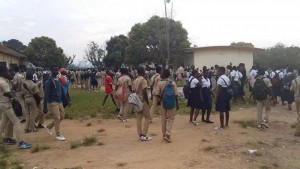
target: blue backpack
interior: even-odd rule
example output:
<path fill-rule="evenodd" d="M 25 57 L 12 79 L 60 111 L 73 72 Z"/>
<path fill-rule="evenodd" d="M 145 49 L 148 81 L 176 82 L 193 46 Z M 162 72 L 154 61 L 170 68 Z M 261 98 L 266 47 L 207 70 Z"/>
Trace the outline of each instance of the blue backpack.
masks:
<path fill-rule="evenodd" d="M 162 94 L 162 104 L 163 108 L 168 109 L 173 109 L 175 107 L 176 97 L 176 93 L 174 87 L 172 83 L 172 81 L 168 81 L 168 82 L 165 87 Z"/>

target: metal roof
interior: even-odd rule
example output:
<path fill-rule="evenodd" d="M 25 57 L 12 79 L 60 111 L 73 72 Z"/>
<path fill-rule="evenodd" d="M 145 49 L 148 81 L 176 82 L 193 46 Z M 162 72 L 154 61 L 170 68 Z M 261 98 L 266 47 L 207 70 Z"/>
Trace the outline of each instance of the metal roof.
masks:
<path fill-rule="evenodd" d="M 17 57 L 22 58 L 26 58 L 27 56 L 23 53 L 9 46 L 5 45 L 0 45 L 0 53 L 2 53 L 8 55 Z"/>
<path fill-rule="evenodd" d="M 243 50 L 252 50 L 250 51 L 263 50 L 260 48 L 250 47 L 234 46 L 207 46 L 203 47 L 199 47 L 189 48 L 184 49 L 188 52 L 193 52 L 201 50 L 214 49 L 228 49 Z"/>

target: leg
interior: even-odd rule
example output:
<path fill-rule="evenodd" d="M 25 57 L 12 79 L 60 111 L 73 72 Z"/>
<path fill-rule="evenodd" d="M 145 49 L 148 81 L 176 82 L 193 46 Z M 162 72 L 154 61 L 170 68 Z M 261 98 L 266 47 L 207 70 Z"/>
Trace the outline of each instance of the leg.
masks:
<path fill-rule="evenodd" d="M 210 109 L 207 110 L 206 122 L 208 123 L 212 123 L 214 122 L 210 121 L 210 115 L 212 110 Z"/>
<path fill-rule="evenodd" d="M 206 109 L 202 109 L 202 122 L 205 122 L 204 116 L 205 116 Z"/>
<path fill-rule="evenodd" d="M 106 94 L 103 100 L 102 106 L 104 107 L 106 101 L 108 97 L 108 95 Z"/>
<path fill-rule="evenodd" d="M 229 121 L 229 111 L 227 111 L 226 113 L 225 111 L 226 117 L 226 121 L 225 126 L 228 127 Z"/>
<path fill-rule="evenodd" d="M 194 120 L 192 121 L 196 121 L 199 114 L 200 109 L 196 109 L 194 117 Z"/>
<path fill-rule="evenodd" d="M 143 116 L 141 112 L 137 112 L 139 113 L 136 113 L 137 123 L 137 130 L 139 137 L 143 136 L 142 129 L 142 116 Z"/>
<path fill-rule="evenodd" d="M 170 109 L 166 111 L 167 117 L 166 132 L 167 135 L 170 136 L 171 136 L 171 130 L 173 126 L 173 124 L 175 117 L 174 109 Z"/>
<path fill-rule="evenodd" d="M 166 116 L 167 112 L 166 109 L 164 109 L 161 105 L 161 124 L 163 136 L 163 138 L 166 134 L 166 125 L 167 123 L 166 124 L 167 120 L 167 114 Z"/>
<path fill-rule="evenodd" d="M 143 132 L 142 134 L 146 136 L 147 136 L 149 126 L 150 122 L 150 114 L 149 105 L 146 103 L 144 103 L 143 112 L 142 110 L 143 114 L 144 118 L 145 116 L 145 120 L 143 128 Z"/>
<path fill-rule="evenodd" d="M 267 123 L 269 120 L 269 115 L 271 110 L 271 106 L 269 100 L 264 100 L 263 103 L 264 107 L 265 105 L 266 111 L 265 116 L 264 117 L 264 121 L 265 119 Z"/>
<path fill-rule="evenodd" d="M 14 113 L 13 109 L 12 108 L 8 108 L 10 109 L 7 109 L 3 111 L 1 112 L 3 112 L 1 121 L 0 126 L 0 132 L 2 133 L 5 128 L 6 128 L 9 121 L 13 124 L 13 128 L 15 129 L 16 137 L 17 141 L 23 141 L 22 135 L 21 132 L 21 126 L 19 120 L 15 114 Z"/>
<path fill-rule="evenodd" d="M 190 118 L 189 122 L 192 122 L 193 120 L 194 108 L 191 108 L 190 113 Z"/>
<path fill-rule="evenodd" d="M 224 128 L 224 112 L 219 112 L 220 114 L 220 127 L 223 128 Z"/>
<path fill-rule="evenodd" d="M 60 118 L 59 103 L 53 102 L 54 103 L 50 103 L 50 108 L 53 114 L 54 119 L 53 122 L 47 125 L 47 128 L 51 129 L 51 128 L 55 127 L 56 135 L 59 136 L 60 136 L 60 123 L 61 119 Z"/>
<path fill-rule="evenodd" d="M 150 118 L 152 119 L 156 109 L 158 102 L 158 98 L 155 96 L 153 96 L 153 100 L 152 105 L 150 111 Z"/>
<path fill-rule="evenodd" d="M 116 107 L 117 107 L 116 103 L 114 99 L 113 94 L 110 94 L 112 101 Z M 104 107 L 104 104 L 103 105 Z"/>
<path fill-rule="evenodd" d="M 260 126 L 261 126 L 262 121 L 262 117 L 263 105 L 262 101 L 256 101 L 257 103 L 257 125 Z"/>

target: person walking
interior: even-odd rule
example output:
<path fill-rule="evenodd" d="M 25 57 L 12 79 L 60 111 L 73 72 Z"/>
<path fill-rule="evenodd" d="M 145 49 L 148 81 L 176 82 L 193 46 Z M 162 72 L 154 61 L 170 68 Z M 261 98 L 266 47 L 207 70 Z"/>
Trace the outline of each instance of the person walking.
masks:
<path fill-rule="evenodd" d="M 293 69 L 292 68 L 288 68 L 287 70 L 287 74 L 286 75 L 283 79 L 283 91 L 282 93 L 283 97 L 283 101 L 287 101 L 288 103 L 288 110 L 292 110 L 291 106 L 294 101 L 294 94 L 290 92 L 290 88 L 292 84 L 292 82 L 295 78 L 295 76 L 293 72 Z"/>
<path fill-rule="evenodd" d="M 202 85 L 202 81 L 198 80 L 200 79 L 200 74 L 197 70 L 193 70 L 192 73 L 192 74 L 188 81 L 190 86 L 190 97 L 188 100 L 188 106 L 191 108 L 190 113 L 190 117 L 189 122 L 192 123 L 197 126 L 198 125 L 197 120 L 196 122 L 200 109 L 202 109 L 202 100 L 203 100 L 201 91 Z"/>
<path fill-rule="evenodd" d="M 159 98 L 156 96 L 159 95 L 158 90 L 158 83 L 161 79 L 161 68 L 160 66 L 156 66 L 156 73 L 151 77 L 150 86 L 152 102 L 152 105 L 150 111 L 150 123 L 152 122 L 153 118 L 153 116 L 157 107 L 159 104 Z"/>
<path fill-rule="evenodd" d="M 119 109 L 118 108 L 115 102 L 113 94 L 112 79 L 112 72 L 108 70 L 107 70 L 104 84 L 105 90 L 105 96 L 103 100 L 102 107 L 104 107 L 106 101 L 109 95 L 111 97 L 112 101 L 117 108 L 115 109 Z"/>
<path fill-rule="evenodd" d="M 297 123 L 296 127 L 295 136 L 296 136 L 300 137 L 300 68 L 298 68 L 297 73 L 298 71 L 298 75 L 296 79 L 292 81 L 292 84 L 290 89 L 294 94 L 295 101 L 296 107 L 296 111 L 298 116 L 297 117 Z"/>
<path fill-rule="evenodd" d="M 45 85 L 44 100 L 43 111 L 45 114 L 49 112 L 47 107 L 49 103 L 50 110 L 52 111 L 54 119 L 52 122 L 44 126 L 46 130 L 49 135 L 53 135 L 52 134 L 51 130 L 54 126 L 56 134 L 56 139 L 59 141 L 64 141 L 65 137 L 61 134 L 60 128 L 60 124 L 63 119 L 64 119 L 65 113 L 64 108 L 62 102 L 63 97 L 67 100 L 65 95 L 63 91 L 62 85 L 60 81 L 57 76 L 58 76 L 58 71 L 59 71 L 58 67 L 53 66 L 51 70 L 51 77 L 46 81 Z"/>
<path fill-rule="evenodd" d="M 42 78 L 44 77 L 39 78 L 40 80 L 36 83 L 39 90 L 39 95 L 41 99 L 41 101 L 39 105 L 37 107 L 37 117 L 35 118 L 36 128 L 44 128 L 44 122 L 45 116 L 43 112 L 44 95 L 43 79 Z"/>
<path fill-rule="evenodd" d="M 31 144 L 27 143 L 28 142 L 23 141 L 23 139 L 21 131 L 21 125 L 19 120 L 17 116 L 16 116 L 12 107 L 12 103 L 11 102 L 15 99 L 13 96 L 8 83 L 7 81 L 12 79 L 12 78 L 9 74 L 6 66 L 0 65 L 0 112 L 2 112 L 2 115 L 0 125 L 0 133 L 6 132 L 4 137 L 3 140 L 4 144 L 12 145 L 17 143 L 18 141 L 18 148 L 22 149 L 26 149 L 31 148 Z M 16 136 L 16 140 L 12 138 L 13 136 L 13 129 L 15 130 Z"/>
<path fill-rule="evenodd" d="M 208 76 L 209 74 L 209 70 L 207 69 L 205 70 L 203 70 L 202 85 L 202 96 L 203 100 L 202 109 L 202 122 L 208 123 L 212 123 L 214 122 L 210 121 L 210 116 L 212 109 L 212 97 L 211 84 L 210 80 Z M 204 117 L 205 115 L 206 113 L 206 118 Z"/>

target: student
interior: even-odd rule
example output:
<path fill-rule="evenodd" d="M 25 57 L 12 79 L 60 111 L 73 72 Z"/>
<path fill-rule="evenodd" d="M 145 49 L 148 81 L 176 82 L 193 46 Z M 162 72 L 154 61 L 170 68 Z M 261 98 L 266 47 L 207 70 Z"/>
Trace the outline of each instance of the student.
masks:
<path fill-rule="evenodd" d="M 190 113 L 190 117 L 189 122 L 192 123 L 197 126 L 198 124 L 196 120 L 199 113 L 200 109 L 202 109 L 202 100 L 203 100 L 201 91 L 202 81 L 199 81 L 200 77 L 200 73 L 196 70 L 194 70 L 193 69 L 192 74 L 188 81 L 190 85 L 190 88 L 191 92 L 190 97 L 188 100 L 188 106 L 191 107 Z"/>
<path fill-rule="evenodd" d="M 137 130 L 139 137 L 140 140 L 143 141 L 150 141 L 152 138 L 148 136 L 147 135 L 150 122 L 150 117 L 149 102 L 147 92 L 147 80 L 144 78 L 145 74 L 145 70 L 143 67 L 139 67 L 137 70 L 138 75 L 133 84 L 134 87 L 133 90 L 139 97 L 143 104 L 143 108 L 141 112 L 137 112 L 136 114 L 137 122 Z M 142 119 L 144 115 L 145 119 L 143 127 L 142 126 Z"/>
<path fill-rule="evenodd" d="M 128 75 L 128 70 L 125 68 L 121 68 L 120 71 L 121 75 L 118 79 L 116 88 L 116 92 L 120 86 L 124 84 L 125 86 L 125 95 L 126 99 L 124 100 L 119 100 L 120 102 L 120 110 L 118 116 L 119 119 L 124 122 L 127 122 L 128 120 L 127 113 L 128 115 L 129 107 L 128 97 L 130 93 L 131 91 L 132 93 L 132 83 L 131 79 Z"/>
<path fill-rule="evenodd" d="M 39 93 L 38 87 L 37 86 L 33 81 L 33 74 L 31 71 L 27 71 L 26 74 L 26 79 L 23 84 L 22 89 L 21 91 L 24 96 L 25 100 L 26 114 L 26 125 L 25 130 L 24 128 L 25 133 L 36 132 L 38 131 L 36 127 L 35 126 L 35 119 L 37 115 L 37 104 L 35 99 L 33 95 Z M 24 87 L 25 85 L 26 87 L 26 88 Z"/>
<path fill-rule="evenodd" d="M 15 99 L 14 98 L 11 91 L 10 90 L 9 83 L 8 85 L 7 81 L 12 79 L 12 78 L 9 74 L 7 69 L 6 66 L 0 65 L 0 110 L 2 114 L 0 125 L 0 133 L 3 133 L 6 128 L 5 138 L 4 136 L 3 140 L 4 144 L 11 145 L 15 144 L 19 141 L 18 148 L 22 149 L 26 149 L 31 148 L 31 144 L 25 142 L 23 139 L 21 131 L 21 126 L 18 118 L 15 114 L 13 109 L 11 101 Z M 16 140 L 12 138 L 13 134 L 13 129 L 15 130 L 16 134 Z"/>
<path fill-rule="evenodd" d="M 67 76 L 67 70 L 64 68 L 60 68 L 59 72 L 60 72 L 61 75 L 59 76 L 60 82 L 61 82 L 64 94 L 67 97 L 63 98 L 62 97 L 62 102 L 64 107 L 65 107 L 71 102 L 69 92 L 69 87 L 71 83 L 68 77 Z"/>
<path fill-rule="evenodd" d="M 216 111 L 218 111 L 220 116 L 220 126 L 215 128 L 215 129 L 222 130 L 226 127 L 228 127 L 229 118 L 230 104 L 230 100 L 226 97 L 227 93 L 228 86 L 230 85 L 230 80 L 225 74 L 225 68 L 223 67 L 219 67 L 218 71 L 218 75 L 219 77 L 217 83 L 218 88 L 217 86 L 216 99 Z M 226 120 L 224 125 L 224 112 L 225 114 L 225 118 Z"/>
<path fill-rule="evenodd" d="M 111 71 L 107 70 L 104 84 L 105 90 L 105 95 L 102 105 L 103 108 L 108 97 L 109 96 L 111 96 L 112 101 L 116 107 L 117 107 L 117 106 L 115 102 L 113 94 L 112 80 L 111 73 L 112 75 Z"/>
<path fill-rule="evenodd" d="M 204 70 L 203 69 L 202 86 L 202 96 L 203 100 L 202 109 L 202 122 L 210 123 L 214 123 L 213 122 L 209 120 L 212 109 L 212 92 L 210 86 L 211 88 L 211 83 L 209 77 L 208 79 L 209 71 L 208 69 Z M 206 119 L 204 118 L 205 114 L 206 113 Z"/>
<path fill-rule="evenodd" d="M 156 66 L 156 73 L 151 77 L 150 86 L 151 93 L 152 99 L 152 105 L 150 111 L 150 123 L 152 122 L 153 116 L 155 112 L 157 105 L 158 107 L 159 102 L 159 98 L 156 96 L 159 95 L 158 90 L 158 83 L 161 79 L 160 75 L 161 73 L 161 68 L 160 66 Z"/>
<path fill-rule="evenodd" d="M 63 119 L 64 119 L 65 113 L 64 108 L 62 103 L 62 99 L 66 99 L 66 96 L 63 91 L 62 85 L 59 79 L 58 78 L 58 71 L 59 71 L 58 67 L 53 66 L 51 70 L 51 77 L 47 80 L 45 84 L 44 99 L 43 111 L 45 114 L 49 112 L 47 107 L 49 103 L 50 110 L 52 111 L 54 118 L 54 120 L 50 123 L 44 126 L 46 130 L 49 135 L 53 135 L 52 134 L 51 130 L 54 126 L 56 134 L 56 139 L 59 141 L 64 141 L 65 137 L 61 134 L 60 129 L 60 124 Z"/>
<path fill-rule="evenodd" d="M 283 80 L 283 93 L 282 91 L 283 97 L 283 101 L 287 101 L 288 103 L 288 109 L 291 110 L 292 110 L 291 105 L 294 101 L 294 94 L 289 91 L 291 90 L 289 90 L 292 84 L 292 82 L 295 78 L 295 75 L 293 74 L 293 70 L 292 68 L 288 68 L 287 71 L 287 73 Z"/>
<path fill-rule="evenodd" d="M 292 81 L 292 85 L 290 89 L 292 91 L 293 91 L 295 99 L 297 115 L 298 115 L 297 120 L 297 124 L 296 129 L 295 136 L 300 136 L 300 68 L 298 68 L 298 75 L 296 79 Z"/>
<path fill-rule="evenodd" d="M 173 126 L 174 118 L 175 120 L 175 115 L 174 108 L 172 109 L 168 109 L 164 108 L 163 104 L 161 104 L 161 122 L 163 138 L 165 140 L 169 143 L 171 142 L 171 131 Z M 169 70 L 165 69 L 163 71 L 161 76 L 162 80 L 158 82 L 159 99 L 160 97 L 161 99 L 165 88 L 168 82 L 169 83 L 171 81 L 175 91 L 176 97 L 176 110 L 180 109 L 179 108 L 178 103 L 178 96 L 179 96 L 177 87 L 175 82 L 171 80 L 169 79 L 170 75 L 170 74 Z"/>
<path fill-rule="evenodd" d="M 44 128 L 44 122 L 45 116 L 43 112 L 43 108 L 44 96 L 43 79 L 42 75 L 39 79 L 41 79 L 36 83 L 39 90 L 39 95 L 41 99 L 41 101 L 37 108 L 37 114 L 38 112 L 36 119 L 35 118 L 35 123 L 37 123 L 36 126 L 36 128 Z"/>
<path fill-rule="evenodd" d="M 240 95 L 239 91 L 241 84 L 241 78 L 243 77 L 242 73 L 241 73 L 238 71 L 236 66 L 234 66 L 233 65 L 232 70 L 230 73 L 231 82 L 233 91 L 234 91 L 233 100 L 233 102 L 237 102 L 237 99 Z"/>

